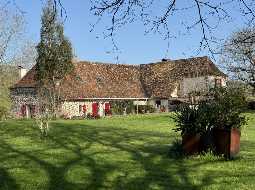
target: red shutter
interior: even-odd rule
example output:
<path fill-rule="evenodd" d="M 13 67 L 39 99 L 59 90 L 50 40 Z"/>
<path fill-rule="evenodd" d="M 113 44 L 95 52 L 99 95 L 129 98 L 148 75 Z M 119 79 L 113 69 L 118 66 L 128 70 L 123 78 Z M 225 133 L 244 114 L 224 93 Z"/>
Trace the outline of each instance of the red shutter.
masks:
<path fill-rule="evenodd" d="M 105 103 L 105 112 L 106 114 L 110 113 L 110 103 Z"/>
<path fill-rule="evenodd" d="M 26 105 L 22 105 L 21 108 L 21 116 L 24 117 L 26 116 Z"/>
<path fill-rule="evenodd" d="M 98 103 L 93 103 L 92 106 L 92 114 L 94 117 L 98 115 Z"/>

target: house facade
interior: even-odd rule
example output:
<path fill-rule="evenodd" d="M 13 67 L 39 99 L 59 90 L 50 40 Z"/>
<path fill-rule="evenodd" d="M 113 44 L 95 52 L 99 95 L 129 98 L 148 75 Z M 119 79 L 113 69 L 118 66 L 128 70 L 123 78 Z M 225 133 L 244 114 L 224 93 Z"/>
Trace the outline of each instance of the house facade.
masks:
<path fill-rule="evenodd" d="M 61 84 L 61 96 L 62 100 L 61 109 L 61 114 L 65 115 L 68 117 L 81 116 L 85 114 L 96 114 L 103 116 L 111 111 L 111 101 L 132 101 L 134 105 L 138 106 L 143 105 L 150 105 L 160 110 L 168 111 L 172 102 L 177 100 L 180 101 L 188 101 L 191 93 L 195 92 L 206 91 L 212 88 L 216 85 L 222 86 L 226 85 L 227 76 L 219 70 L 211 60 L 207 57 L 197 57 L 188 59 L 174 60 L 165 60 L 155 63 L 136 65 L 112 64 L 89 62 L 82 61 L 74 63 L 74 72 L 66 77 Z M 22 79 L 11 88 L 11 95 L 13 103 L 13 113 L 18 117 L 29 117 L 37 113 L 39 109 L 36 87 L 35 75 L 36 71 L 34 66 Z"/>

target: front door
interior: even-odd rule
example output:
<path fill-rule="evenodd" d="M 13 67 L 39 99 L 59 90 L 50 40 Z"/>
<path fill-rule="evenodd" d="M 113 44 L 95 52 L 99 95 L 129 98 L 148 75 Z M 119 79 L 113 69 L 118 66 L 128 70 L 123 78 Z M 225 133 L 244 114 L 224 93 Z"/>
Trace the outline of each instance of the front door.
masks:
<path fill-rule="evenodd" d="M 35 116 L 36 112 L 36 106 L 34 105 L 29 105 L 25 104 L 21 106 L 21 116 L 25 118 L 33 118 Z"/>
<path fill-rule="evenodd" d="M 92 106 L 92 114 L 93 116 L 97 116 L 98 114 L 98 103 L 93 103 Z"/>
<path fill-rule="evenodd" d="M 20 112 L 22 117 L 27 117 L 27 106 L 26 105 L 22 105 L 21 108 Z"/>
<path fill-rule="evenodd" d="M 110 113 L 110 103 L 105 103 L 105 115 L 109 115 Z"/>

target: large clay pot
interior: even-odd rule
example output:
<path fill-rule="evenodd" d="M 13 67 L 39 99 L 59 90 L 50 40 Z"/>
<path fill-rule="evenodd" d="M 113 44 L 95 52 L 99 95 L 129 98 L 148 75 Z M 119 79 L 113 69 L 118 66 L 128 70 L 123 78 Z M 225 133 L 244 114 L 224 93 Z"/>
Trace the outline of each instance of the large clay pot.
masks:
<path fill-rule="evenodd" d="M 214 147 L 214 141 L 213 134 L 212 130 L 207 130 L 206 132 L 201 135 L 200 150 L 202 152 L 207 152 L 208 150 L 212 150 L 216 149 Z"/>
<path fill-rule="evenodd" d="M 200 141 L 201 137 L 200 134 L 186 134 L 182 135 L 182 145 L 184 152 L 188 155 L 198 154 L 200 150 Z"/>
<path fill-rule="evenodd" d="M 222 154 L 227 158 L 233 158 L 239 153 L 240 149 L 240 138 L 241 134 L 240 130 L 235 128 L 231 129 L 214 128 L 213 133 L 215 148 L 216 154 Z"/>

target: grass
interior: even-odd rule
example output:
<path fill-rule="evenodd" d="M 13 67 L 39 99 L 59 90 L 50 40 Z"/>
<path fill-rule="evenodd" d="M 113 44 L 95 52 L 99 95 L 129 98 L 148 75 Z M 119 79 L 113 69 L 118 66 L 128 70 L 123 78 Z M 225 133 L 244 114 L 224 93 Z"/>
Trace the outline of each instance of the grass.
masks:
<path fill-rule="evenodd" d="M 165 189 L 248 189 L 255 189 L 255 127 L 255 113 L 247 113 L 250 118 L 249 125 L 243 130 L 240 157 L 234 160 L 228 161 L 209 155 L 186 158 L 178 158 L 169 152 L 179 135 L 172 131 L 174 124 L 167 115 L 153 115 L 118 117 L 96 120 L 55 121 L 51 123 L 50 135 L 45 140 L 40 139 L 39 132 L 32 121 L 8 121 L 0 123 L 0 189 L 26 189 L 30 190 L 49 189 L 69 190 L 74 189 L 118 189 L 122 190 Z"/>

